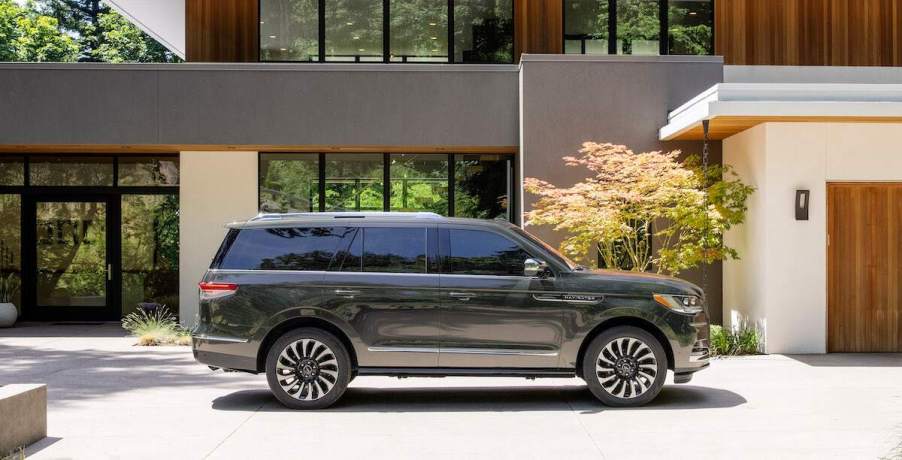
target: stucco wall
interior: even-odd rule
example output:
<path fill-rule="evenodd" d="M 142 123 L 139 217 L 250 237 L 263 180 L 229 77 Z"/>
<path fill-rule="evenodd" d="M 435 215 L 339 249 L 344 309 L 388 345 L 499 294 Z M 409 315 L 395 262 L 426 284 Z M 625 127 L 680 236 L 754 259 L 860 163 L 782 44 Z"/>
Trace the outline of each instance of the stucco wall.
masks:
<path fill-rule="evenodd" d="M 902 135 L 902 126 L 895 124 L 769 123 L 724 140 L 724 162 L 735 165 L 743 178 L 757 187 L 759 196 L 750 202 L 749 226 L 730 232 L 726 241 L 744 244 L 744 252 L 752 258 L 727 264 L 724 269 L 724 284 L 730 286 L 724 296 L 725 320 L 729 322 L 734 311 L 766 324 L 766 351 L 770 353 L 826 353 L 827 310 L 826 305 L 827 278 L 826 267 L 826 184 L 832 181 L 902 181 L 902 149 L 897 142 Z M 794 201 L 797 188 L 811 190 L 809 221 L 796 221 L 794 217 Z"/>
<path fill-rule="evenodd" d="M 564 166 L 561 157 L 577 153 L 584 141 L 608 142 L 627 145 L 635 151 L 680 149 L 687 154 L 702 154 L 702 142 L 660 142 L 657 134 L 660 127 L 666 125 L 668 113 L 709 87 L 722 81 L 722 60 L 716 57 L 657 56 L 651 57 L 619 56 L 524 55 L 521 64 L 521 170 L 521 177 L 535 177 L 546 180 L 558 186 L 569 186 L 587 177 L 585 169 Z M 720 318 L 721 280 L 720 263 L 709 268 L 706 288 L 713 318 Z M 564 235 L 554 233 L 550 228 L 538 227 L 528 229 L 556 247 Z M 681 277 L 703 285 L 700 270 L 684 272 Z M 720 142 L 711 142 L 711 162 L 720 162 Z M 521 195 L 522 209 L 529 211 L 534 201 L 534 197 Z"/>
<path fill-rule="evenodd" d="M 180 318 L 183 325 L 193 325 L 198 305 L 197 284 L 210 263 L 226 232 L 224 224 L 232 221 L 246 219 L 257 214 L 257 181 L 258 159 L 257 152 L 180 152 L 180 264 Z"/>

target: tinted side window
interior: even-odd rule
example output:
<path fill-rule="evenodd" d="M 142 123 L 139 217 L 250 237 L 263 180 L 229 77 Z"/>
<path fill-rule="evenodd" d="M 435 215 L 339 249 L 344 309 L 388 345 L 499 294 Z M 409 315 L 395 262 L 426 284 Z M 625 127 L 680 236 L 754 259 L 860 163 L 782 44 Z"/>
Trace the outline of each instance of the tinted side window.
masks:
<path fill-rule="evenodd" d="M 531 256 L 516 243 L 509 239 L 491 232 L 476 230 L 449 229 L 450 235 L 449 274 L 458 274 L 508 276 L 523 276 L 524 261 Z"/>
<path fill-rule="evenodd" d="M 426 273 L 426 228 L 395 228 L 373 227 L 363 229 L 363 272 L 411 273 Z"/>
<path fill-rule="evenodd" d="M 228 252 L 223 258 L 220 265 L 221 269 L 272 270 L 293 270 L 316 271 L 327 269 L 342 239 L 352 237 L 354 229 L 342 227 L 313 227 L 304 228 L 241 229 Z"/>

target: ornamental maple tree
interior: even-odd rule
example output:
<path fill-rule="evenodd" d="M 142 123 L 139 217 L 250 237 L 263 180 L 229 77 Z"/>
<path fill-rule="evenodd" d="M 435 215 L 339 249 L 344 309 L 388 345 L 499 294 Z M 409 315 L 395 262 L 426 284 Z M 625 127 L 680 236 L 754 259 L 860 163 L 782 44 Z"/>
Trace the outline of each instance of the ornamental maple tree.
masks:
<path fill-rule="evenodd" d="M 591 260 L 597 250 L 607 267 L 644 272 L 654 266 L 659 273 L 675 274 L 698 265 L 724 259 L 738 259 L 738 251 L 723 244 L 723 235 L 726 230 L 743 222 L 747 208 L 746 201 L 755 189 L 742 183 L 728 166 L 709 166 L 705 171 L 695 156 L 682 163 L 678 160 L 681 151 L 635 153 L 625 146 L 606 143 L 585 142 L 578 155 L 563 157 L 566 166 L 587 168 L 591 173 L 590 177 L 568 188 L 561 188 L 536 178 L 526 178 L 525 191 L 540 196 L 532 211 L 526 213 L 527 225 L 549 225 L 570 235 L 561 243 L 561 251 L 579 261 Z M 650 246 L 653 236 L 656 241 L 655 250 Z"/>

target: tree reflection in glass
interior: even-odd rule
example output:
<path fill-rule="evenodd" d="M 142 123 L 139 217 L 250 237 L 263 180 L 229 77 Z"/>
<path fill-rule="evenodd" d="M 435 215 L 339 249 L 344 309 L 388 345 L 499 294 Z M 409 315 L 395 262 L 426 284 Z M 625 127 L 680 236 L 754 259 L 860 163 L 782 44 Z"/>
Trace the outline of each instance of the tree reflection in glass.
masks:
<path fill-rule="evenodd" d="M 44 306 L 70 306 L 101 307 L 106 305 L 107 267 L 106 223 L 107 209 L 106 202 L 38 202 L 36 206 L 37 254 L 36 264 L 37 272 L 37 304 Z"/>
<path fill-rule="evenodd" d="M 313 212 L 319 210 L 319 165 L 318 161 L 319 155 L 315 153 L 301 153 L 297 154 L 260 154 L 259 203 L 260 210 L 266 212 Z"/>
<path fill-rule="evenodd" d="M 513 63 L 514 58 L 513 39 L 514 33 L 512 0 L 454 0 L 454 62 L 461 63 Z"/>
<path fill-rule="evenodd" d="M 669 0 L 669 54 L 678 55 L 713 55 L 713 0 Z"/>
<path fill-rule="evenodd" d="M 179 280 L 178 276 L 179 250 L 179 199 L 177 195 L 123 195 L 121 199 L 122 224 L 121 231 L 122 314 L 125 315 L 135 310 L 138 303 L 145 302 L 157 303 L 168 306 L 170 311 L 179 312 Z"/>
<path fill-rule="evenodd" d="M 327 154 L 325 169 L 325 211 L 382 211 L 384 204 L 383 196 L 384 168 L 383 154 Z"/>
<path fill-rule="evenodd" d="M 448 163 L 446 155 L 415 154 L 392 154 L 390 158 L 391 190 L 390 211 L 426 211 L 433 212 L 443 215 L 448 215 Z"/>
<path fill-rule="evenodd" d="M 381 0 L 325 0 L 325 61 L 378 62 L 383 61 L 383 4 Z"/>
<path fill-rule="evenodd" d="M 509 200 L 511 185 L 511 174 L 510 157 L 502 155 L 458 154 L 454 156 L 455 162 L 455 216 L 490 219 L 499 218 L 510 219 L 509 208 Z"/>
<path fill-rule="evenodd" d="M 318 0 L 261 0 L 260 5 L 260 58 L 264 61 L 283 61 L 310 62 L 319 60 L 318 29 Z"/>
<path fill-rule="evenodd" d="M 390 60 L 396 62 L 448 62 L 448 19 L 447 2 L 431 0 L 390 0 L 390 16 L 391 20 L 390 39 Z"/>

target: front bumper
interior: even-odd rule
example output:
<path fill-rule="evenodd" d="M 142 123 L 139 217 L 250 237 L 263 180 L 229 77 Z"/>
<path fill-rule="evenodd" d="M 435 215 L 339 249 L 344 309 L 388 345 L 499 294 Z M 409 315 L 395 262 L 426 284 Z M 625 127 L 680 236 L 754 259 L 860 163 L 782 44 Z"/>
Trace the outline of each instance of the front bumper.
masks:
<path fill-rule="evenodd" d="M 689 346 L 681 345 L 673 346 L 674 356 L 674 383 L 688 383 L 691 379 L 693 374 L 708 367 L 710 363 L 709 328 L 706 313 L 701 313 L 692 318 L 688 325 L 688 330 L 695 334 L 691 334 L 694 338 Z"/>

